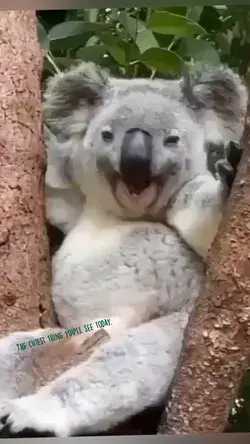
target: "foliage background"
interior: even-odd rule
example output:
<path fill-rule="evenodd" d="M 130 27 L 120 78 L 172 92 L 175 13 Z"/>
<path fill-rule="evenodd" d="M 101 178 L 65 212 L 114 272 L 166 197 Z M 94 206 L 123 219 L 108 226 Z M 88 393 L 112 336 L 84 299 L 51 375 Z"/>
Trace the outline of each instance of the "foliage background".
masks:
<path fill-rule="evenodd" d="M 110 70 L 113 75 L 126 77 L 158 77 L 167 78 L 178 77 L 184 73 L 187 69 L 191 72 L 206 70 L 209 65 L 226 64 L 236 70 L 248 80 L 248 73 L 250 58 L 250 6 L 221 6 L 170 7 L 162 8 L 130 8 L 75 10 L 38 11 L 40 40 L 45 50 L 44 73 L 44 81 L 49 76 L 82 61 L 92 61 Z M 243 381 L 237 398 L 234 403 L 226 430 L 230 432 L 250 432 L 250 370 Z"/>

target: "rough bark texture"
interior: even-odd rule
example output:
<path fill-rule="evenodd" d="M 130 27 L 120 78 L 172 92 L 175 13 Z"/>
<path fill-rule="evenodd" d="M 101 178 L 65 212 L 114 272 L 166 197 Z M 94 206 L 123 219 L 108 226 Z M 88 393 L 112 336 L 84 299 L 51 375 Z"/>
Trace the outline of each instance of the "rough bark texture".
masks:
<path fill-rule="evenodd" d="M 243 140 L 244 151 L 228 205 L 228 214 L 224 219 L 212 248 L 205 283 L 198 302 L 187 329 L 182 365 L 174 382 L 171 402 L 163 416 L 160 428 L 160 433 L 211 433 L 222 432 L 227 421 L 229 411 L 246 368 L 250 353 L 250 224 L 250 104 Z"/>
<path fill-rule="evenodd" d="M 41 50 L 37 38 L 37 24 L 35 11 L 2 11 L 0 15 L 0 89 L 1 93 L 0 110 L 0 292 L 0 335 L 7 332 L 21 330 L 26 330 L 50 324 L 53 320 L 50 304 L 50 285 L 49 252 L 45 225 L 44 196 L 44 176 L 46 161 L 44 147 L 42 141 L 42 128 L 40 86 L 40 79 L 43 61 Z"/>

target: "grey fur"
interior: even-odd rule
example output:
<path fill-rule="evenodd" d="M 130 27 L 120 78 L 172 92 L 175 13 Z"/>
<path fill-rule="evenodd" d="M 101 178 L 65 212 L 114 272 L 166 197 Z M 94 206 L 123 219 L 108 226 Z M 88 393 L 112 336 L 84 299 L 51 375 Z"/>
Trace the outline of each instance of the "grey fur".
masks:
<path fill-rule="evenodd" d="M 48 156 L 46 183 L 48 219 L 67 234 L 62 246 L 53 258 L 53 274 L 52 297 L 60 324 L 66 328 L 93 322 L 101 318 L 111 318 L 112 324 L 107 330 L 111 337 L 88 361 L 70 369 L 49 384 L 26 397 L 16 384 L 16 378 L 30 374 L 32 388 L 35 384 L 32 368 L 33 352 L 28 353 L 29 365 L 20 366 L 18 371 L 13 372 L 18 353 L 14 346 L 17 336 L 10 335 L 0 341 L 0 353 L 6 364 L 2 370 L 1 394 L 5 400 L 0 407 L 0 418 L 6 415 L 10 432 L 19 432 L 27 427 L 41 433 L 49 431 L 62 438 L 74 434 L 103 432 L 161 400 L 169 386 L 179 359 L 183 338 L 183 332 L 200 290 L 204 275 L 204 260 L 216 233 L 226 204 L 227 188 L 224 180 L 216 180 L 207 167 L 207 141 L 223 146 L 230 139 L 240 141 L 246 107 L 246 89 L 237 76 L 229 70 L 220 68 L 194 84 L 190 95 L 181 80 L 114 79 L 91 64 L 83 64 L 51 80 L 45 95 L 44 107 Z M 152 170 L 161 172 L 161 183 L 145 193 L 150 205 L 140 196 L 136 200 L 119 187 L 119 180 L 112 182 L 114 175 L 119 173 L 120 149 L 124 134 L 131 128 L 140 128 L 151 134 L 153 142 Z M 103 141 L 100 134 L 104 128 L 114 134 L 110 141 Z M 166 145 L 164 141 L 165 137 L 176 133 L 180 140 Z M 34 332 L 26 332 L 25 336 L 34 337 Z M 169 165 L 175 164 L 175 170 L 170 172 Z"/>
<path fill-rule="evenodd" d="M 103 94 L 108 82 L 108 75 L 101 69 L 91 64 L 86 64 L 84 71 L 81 66 L 79 66 L 69 72 L 66 76 L 60 73 L 50 79 L 45 92 L 44 97 L 46 105 L 44 108 L 44 117 L 47 124 L 50 127 L 57 133 L 64 129 L 62 120 L 71 117 L 73 111 L 83 107 L 89 107 L 90 109 L 103 99 Z"/>
<path fill-rule="evenodd" d="M 245 98 L 246 91 L 244 86 L 239 84 L 239 76 L 230 69 L 228 68 L 220 67 L 203 71 L 202 76 L 198 78 L 193 86 L 193 93 L 197 100 L 204 109 L 212 109 L 224 120 L 228 119 L 234 122 L 240 118 L 244 118 L 244 111 L 242 108 L 242 104 L 246 97 Z"/>

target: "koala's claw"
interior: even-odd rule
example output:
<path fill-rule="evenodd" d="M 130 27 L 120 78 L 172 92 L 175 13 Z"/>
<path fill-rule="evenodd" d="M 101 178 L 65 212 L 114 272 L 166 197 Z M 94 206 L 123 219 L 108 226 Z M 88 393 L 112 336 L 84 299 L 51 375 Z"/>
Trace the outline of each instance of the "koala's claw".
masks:
<path fill-rule="evenodd" d="M 242 146 L 237 142 L 233 141 L 229 141 L 226 146 L 227 159 L 229 163 L 232 167 L 234 169 L 237 171 L 238 166 L 241 159 L 242 154 L 243 150 Z"/>
<path fill-rule="evenodd" d="M 226 159 L 221 159 L 217 162 L 216 167 L 219 177 L 223 184 L 225 184 L 230 190 L 231 188 L 236 174 L 236 170 L 234 170 Z"/>
<path fill-rule="evenodd" d="M 6 424 L 0 431 L 0 439 L 3 438 L 7 439 L 10 438 L 21 438 L 42 437 L 56 437 L 56 435 L 50 432 L 38 432 L 34 429 L 26 427 L 21 430 L 17 432 L 13 432 L 11 425 L 8 421 L 9 416 L 6 416 Z M 4 417 L 0 420 L 3 421 Z"/>
<path fill-rule="evenodd" d="M 51 412 L 47 412 L 39 409 L 38 400 L 40 399 L 33 396 L 6 401 L 6 404 L 0 406 L 0 438 L 43 437 L 55 437 L 56 435 L 53 429 L 53 425 L 49 417 L 50 414 L 53 419 Z"/>
<path fill-rule="evenodd" d="M 240 144 L 234 141 L 229 141 L 225 147 L 226 153 L 226 158 L 218 160 L 216 164 L 216 169 L 220 179 L 228 188 L 230 191 L 236 176 L 238 167 L 242 154 L 242 148 Z"/>

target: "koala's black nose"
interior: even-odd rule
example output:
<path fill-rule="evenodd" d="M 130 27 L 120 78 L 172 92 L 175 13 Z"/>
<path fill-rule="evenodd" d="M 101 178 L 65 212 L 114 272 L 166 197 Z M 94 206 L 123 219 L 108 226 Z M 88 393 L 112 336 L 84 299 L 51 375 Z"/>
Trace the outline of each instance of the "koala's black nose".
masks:
<path fill-rule="evenodd" d="M 120 172 L 124 182 L 131 194 L 140 194 L 150 184 L 151 178 L 151 170 L 153 146 L 152 141 L 152 136 L 146 131 L 135 128 L 127 131 L 123 139 L 121 147 L 120 166 Z"/>

